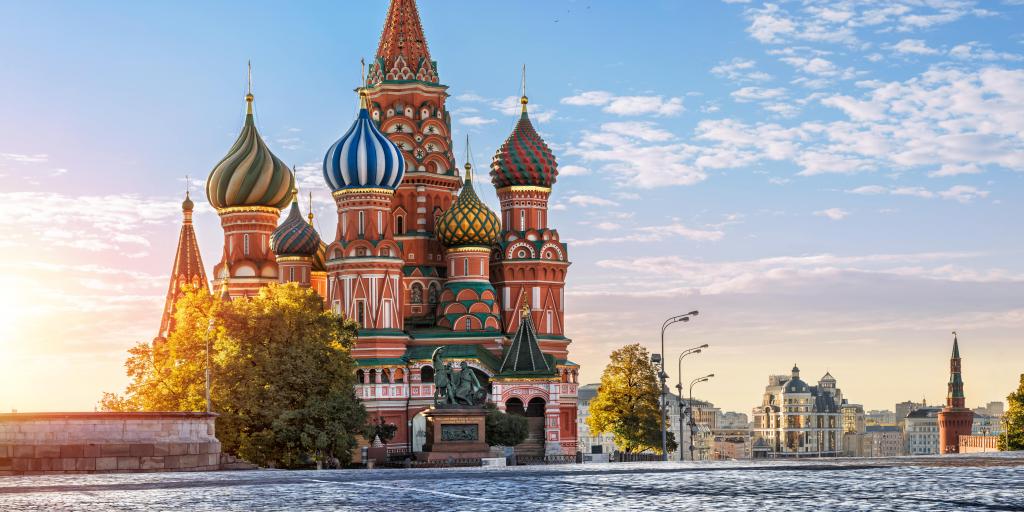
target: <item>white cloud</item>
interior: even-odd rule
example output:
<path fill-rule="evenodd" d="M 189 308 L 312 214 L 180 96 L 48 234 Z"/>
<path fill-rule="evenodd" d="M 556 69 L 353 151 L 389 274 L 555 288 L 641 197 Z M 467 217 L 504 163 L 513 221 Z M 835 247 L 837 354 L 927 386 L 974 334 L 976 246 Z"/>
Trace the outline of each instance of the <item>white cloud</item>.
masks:
<path fill-rule="evenodd" d="M 737 102 L 746 102 L 775 99 L 785 95 L 785 89 L 779 88 L 744 87 L 731 93 L 731 95 Z"/>
<path fill-rule="evenodd" d="M 724 238 L 725 233 L 718 228 L 708 229 L 691 228 L 679 222 L 674 222 L 668 225 L 650 226 L 631 228 L 629 234 L 615 238 L 601 237 L 589 239 L 570 240 L 566 241 L 574 246 L 589 246 L 620 243 L 649 243 L 658 242 L 674 238 L 681 238 L 698 242 L 711 242 L 718 241 Z"/>
<path fill-rule="evenodd" d="M 650 142 L 655 141 L 666 141 L 674 138 L 673 134 L 666 130 L 659 128 L 656 124 L 649 122 L 629 121 L 631 122 L 611 122 L 601 124 L 601 131 L 626 136 Z"/>
<path fill-rule="evenodd" d="M 1000 60 L 1013 61 L 1019 61 L 1024 60 L 1024 56 L 1019 55 L 1006 52 L 997 52 L 985 45 L 976 41 L 972 41 L 954 47 L 949 51 L 949 55 L 957 59 L 968 61 L 996 61 Z"/>
<path fill-rule="evenodd" d="M 755 70 L 756 61 L 739 58 L 734 58 L 730 61 L 725 61 L 721 62 L 710 70 L 712 74 L 734 81 L 764 81 L 769 80 L 773 77 L 767 73 Z"/>
<path fill-rule="evenodd" d="M 975 187 L 962 185 L 953 186 L 946 190 L 935 191 L 922 187 L 915 186 L 893 187 L 887 187 L 876 185 L 869 185 L 847 190 L 847 193 L 863 195 L 882 195 L 909 196 L 927 199 L 940 198 L 955 201 L 966 204 L 976 199 L 989 197 L 990 191 L 981 190 Z"/>
<path fill-rule="evenodd" d="M 941 198 L 957 201 L 964 204 L 972 202 L 974 199 L 985 198 L 989 195 L 989 191 L 980 190 L 975 187 L 959 185 L 960 186 L 954 186 L 947 190 L 938 193 Z"/>
<path fill-rule="evenodd" d="M 946 164 L 941 166 L 939 170 L 930 172 L 928 175 L 931 177 L 944 177 L 968 174 L 978 174 L 982 172 L 982 169 L 978 166 L 972 163 L 968 163 L 964 164 Z"/>
<path fill-rule="evenodd" d="M 558 176 L 581 176 L 590 174 L 590 170 L 585 167 L 576 165 L 566 165 L 558 167 Z"/>
<path fill-rule="evenodd" d="M 482 116 L 470 116 L 459 118 L 459 123 L 469 126 L 481 126 L 494 123 L 497 121 L 495 119 L 480 117 Z"/>
<path fill-rule="evenodd" d="M 0 158 L 20 163 L 40 163 L 47 162 L 49 158 L 47 154 L 30 154 L 8 153 L 0 153 Z"/>
<path fill-rule="evenodd" d="M 924 41 L 919 39 L 904 39 L 892 46 L 892 49 L 898 53 L 904 54 L 927 55 L 934 55 L 940 53 L 938 50 L 928 47 Z"/>
<path fill-rule="evenodd" d="M 568 201 L 573 204 L 585 207 L 592 206 L 618 206 L 617 202 L 607 199 L 590 195 L 584 195 L 575 195 L 569 196 Z"/>
<path fill-rule="evenodd" d="M 620 96 L 604 91 L 586 91 L 573 96 L 563 98 L 560 103 L 576 106 L 603 106 L 602 111 L 621 116 L 637 115 L 674 116 L 680 114 L 685 110 L 682 98 L 677 97 L 665 98 L 659 95 L 647 95 Z"/>
<path fill-rule="evenodd" d="M 851 214 L 847 211 L 840 208 L 830 208 L 823 210 L 814 212 L 814 215 L 826 217 L 832 220 L 841 220 L 845 218 Z"/>
<path fill-rule="evenodd" d="M 594 225 L 597 229 L 609 231 L 620 229 L 621 225 L 616 223 L 610 222 L 604 221 L 606 222 L 601 222 Z"/>

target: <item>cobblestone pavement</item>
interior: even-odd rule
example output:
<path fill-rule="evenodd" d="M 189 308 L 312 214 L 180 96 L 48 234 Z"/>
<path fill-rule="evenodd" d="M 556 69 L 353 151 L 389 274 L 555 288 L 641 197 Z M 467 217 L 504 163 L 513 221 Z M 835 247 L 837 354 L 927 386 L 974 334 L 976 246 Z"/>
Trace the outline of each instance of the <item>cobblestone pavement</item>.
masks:
<path fill-rule="evenodd" d="M 974 457 L 969 456 L 792 462 L 638 463 L 459 469 L 316 471 L 269 471 L 0 477 L 0 510 L 77 510 L 94 512 L 104 510 L 412 510 L 416 512 L 439 510 L 534 511 L 595 510 L 776 510 L 799 511 L 842 510 L 1024 510 L 1024 452 Z"/>

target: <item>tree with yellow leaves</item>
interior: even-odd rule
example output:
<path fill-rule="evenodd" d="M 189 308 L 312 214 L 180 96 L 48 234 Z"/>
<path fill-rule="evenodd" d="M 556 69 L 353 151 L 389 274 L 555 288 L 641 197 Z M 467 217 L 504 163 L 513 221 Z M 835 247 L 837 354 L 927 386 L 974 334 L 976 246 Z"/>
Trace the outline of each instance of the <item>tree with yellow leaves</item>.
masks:
<path fill-rule="evenodd" d="M 597 395 L 590 403 L 587 422 L 593 434 L 612 433 L 617 448 L 629 454 L 648 450 L 661 454 L 661 415 L 659 403 L 660 397 L 657 376 L 657 369 L 651 361 L 648 351 L 639 344 L 631 344 L 611 353 L 609 364 L 604 369 Z M 669 431 L 668 450 L 673 451 L 677 446 L 674 435 Z"/>

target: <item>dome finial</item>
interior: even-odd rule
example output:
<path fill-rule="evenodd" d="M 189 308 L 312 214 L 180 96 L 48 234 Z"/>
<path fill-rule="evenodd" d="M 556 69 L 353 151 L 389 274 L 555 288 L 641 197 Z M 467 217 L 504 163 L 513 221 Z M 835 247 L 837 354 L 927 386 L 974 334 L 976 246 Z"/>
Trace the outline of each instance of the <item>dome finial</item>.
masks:
<path fill-rule="evenodd" d="M 247 64 L 248 66 L 247 89 L 247 93 L 245 97 L 247 104 L 247 115 L 253 115 L 253 104 L 254 96 L 252 92 L 252 79 L 251 60 L 249 60 Z"/>
<path fill-rule="evenodd" d="M 528 98 L 526 94 L 526 65 L 524 64 L 522 68 L 522 81 L 521 79 L 522 94 L 520 100 L 522 107 L 522 113 L 526 114 L 527 110 Z"/>
<path fill-rule="evenodd" d="M 466 159 L 464 167 L 466 172 L 465 180 L 470 183 L 472 182 L 473 175 L 472 171 L 470 142 L 469 139 L 469 133 L 466 136 Z"/>
<path fill-rule="evenodd" d="M 361 73 L 360 86 L 358 90 L 359 97 L 360 103 L 360 109 L 368 109 L 368 103 L 366 89 L 365 59 L 361 57 L 360 61 L 361 65 Z"/>
<path fill-rule="evenodd" d="M 307 214 L 308 221 L 311 226 L 314 224 L 313 219 L 314 221 L 314 216 L 312 204 L 312 194 L 311 190 L 308 194 L 308 216 Z"/>

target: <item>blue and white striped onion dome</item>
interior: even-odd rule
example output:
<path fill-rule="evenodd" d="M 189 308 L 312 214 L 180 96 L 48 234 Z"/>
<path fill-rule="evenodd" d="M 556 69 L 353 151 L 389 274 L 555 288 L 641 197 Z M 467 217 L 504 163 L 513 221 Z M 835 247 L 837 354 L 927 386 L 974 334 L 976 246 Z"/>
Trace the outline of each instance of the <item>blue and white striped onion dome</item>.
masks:
<path fill-rule="evenodd" d="M 406 164 L 400 149 L 380 131 L 370 117 L 364 98 L 357 118 L 349 130 L 329 148 L 325 156 L 323 167 L 325 181 L 334 192 L 346 189 L 368 188 L 397 189 L 404 175 Z"/>

